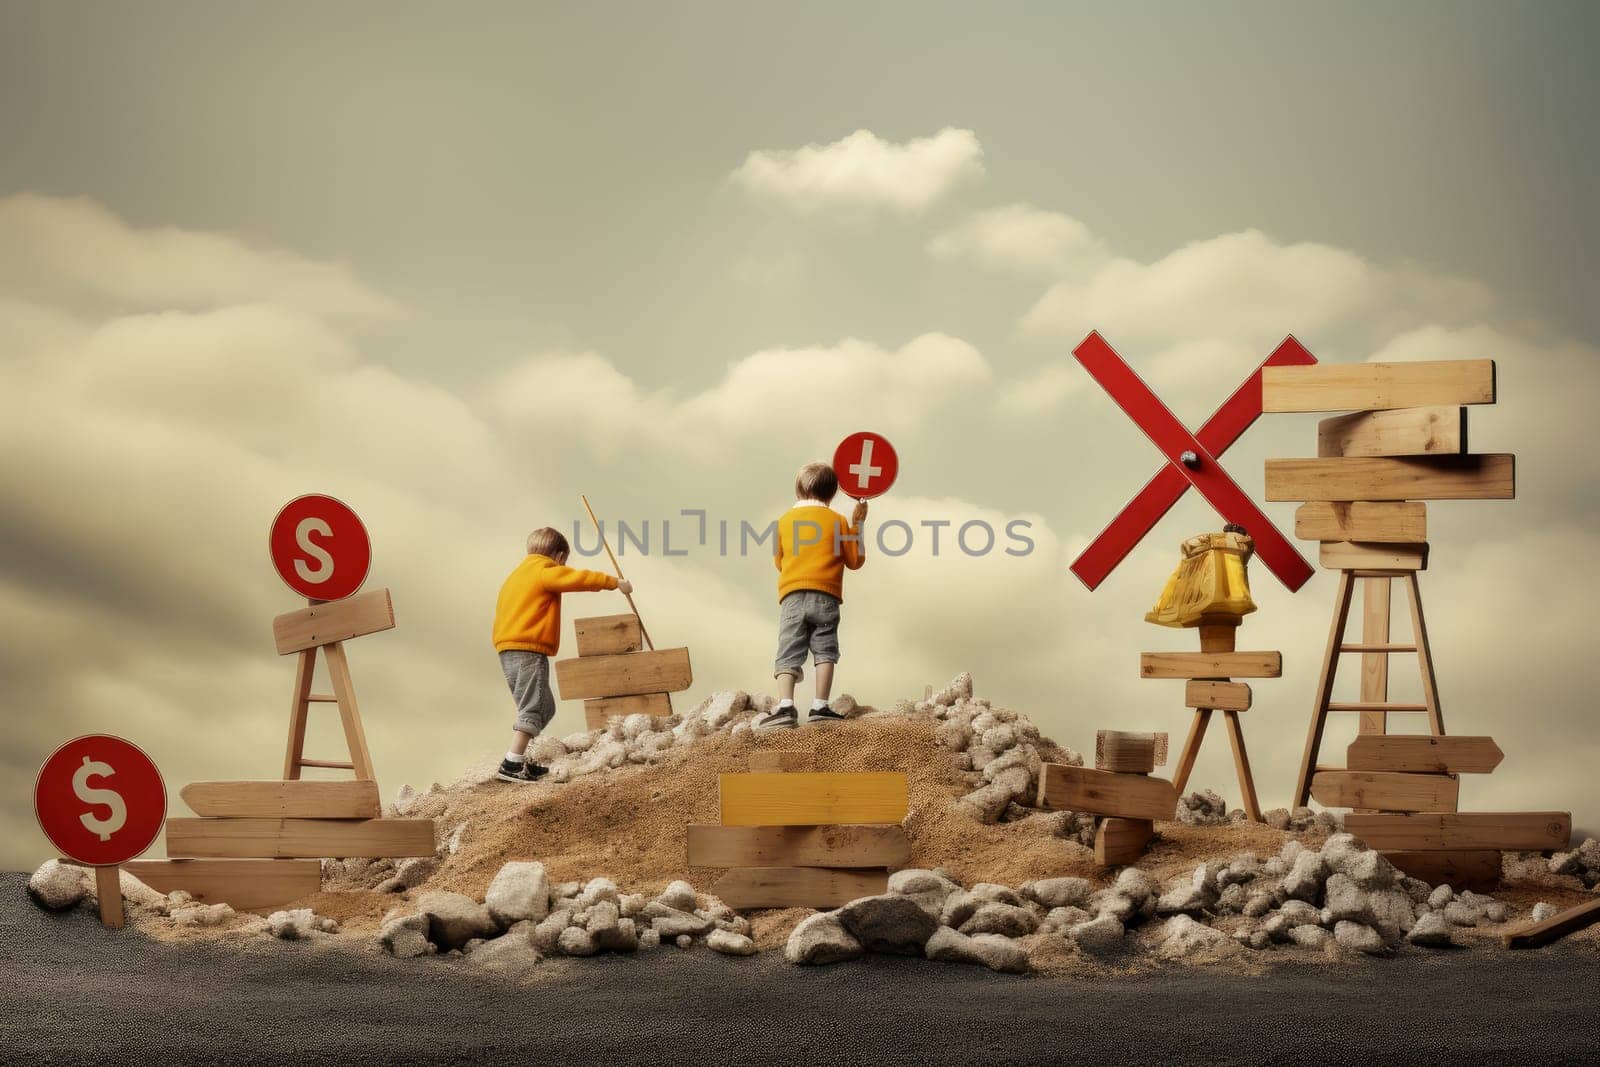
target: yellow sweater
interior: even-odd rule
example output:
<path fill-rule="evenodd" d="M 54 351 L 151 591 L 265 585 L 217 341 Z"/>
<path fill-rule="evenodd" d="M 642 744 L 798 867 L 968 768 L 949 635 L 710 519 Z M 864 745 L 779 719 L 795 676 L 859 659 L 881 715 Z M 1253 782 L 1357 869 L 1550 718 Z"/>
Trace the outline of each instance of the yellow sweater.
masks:
<path fill-rule="evenodd" d="M 529 554 L 507 578 L 498 596 L 493 627 L 493 640 L 496 651 L 515 649 L 555 655 L 561 638 L 561 594 L 565 592 L 610 590 L 617 587 L 617 579 L 605 573 L 566 567 L 543 555 Z"/>
<path fill-rule="evenodd" d="M 800 590 L 821 591 L 842 600 L 843 571 L 847 567 L 852 570 L 860 568 L 865 560 L 859 540 L 842 540 L 842 538 L 858 538 L 858 532 L 839 514 L 829 507 L 820 503 L 800 502 L 778 521 L 774 560 L 780 573 L 778 593 L 780 601 L 790 593 Z M 836 534 L 840 538 L 839 551 L 835 552 Z"/>

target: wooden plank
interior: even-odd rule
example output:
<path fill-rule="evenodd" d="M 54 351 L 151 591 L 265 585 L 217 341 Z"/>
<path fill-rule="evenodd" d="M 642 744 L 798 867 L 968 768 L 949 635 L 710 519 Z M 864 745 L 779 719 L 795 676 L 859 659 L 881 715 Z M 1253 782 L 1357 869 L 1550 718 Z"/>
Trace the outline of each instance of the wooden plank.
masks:
<path fill-rule="evenodd" d="M 168 855 L 175 858 L 362 858 L 431 856 L 435 854 L 434 827 L 431 819 L 392 819 L 344 820 L 281 818 L 170 818 L 166 824 Z"/>
<path fill-rule="evenodd" d="M 381 809 L 377 783 L 371 780 L 337 781 L 301 780 L 196 781 L 183 787 L 179 795 L 197 815 L 217 817 L 360 819 L 380 817 Z"/>
<path fill-rule="evenodd" d="M 748 771 L 760 773 L 771 773 L 815 770 L 815 756 L 813 752 L 781 749 L 758 749 L 750 754 L 748 761 Z"/>
<path fill-rule="evenodd" d="M 887 892 L 888 874 L 882 870 L 858 870 L 806 867 L 732 868 L 712 885 L 711 893 L 735 910 L 799 907 L 825 909 L 837 907 L 864 896 L 880 895 Z"/>
<path fill-rule="evenodd" d="M 1153 822 L 1149 820 L 1108 817 L 1100 820 L 1096 830 L 1094 847 L 1096 862 L 1101 866 L 1127 865 L 1136 862 L 1144 853 L 1154 834 Z"/>
<path fill-rule="evenodd" d="M 1370 735 L 1356 738 L 1349 747 L 1347 754 L 1347 769 L 1365 771 L 1395 771 L 1429 773 L 1490 773 L 1502 762 L 1504 755 L 1492 738 L 1484 736 Z"/>
<path fill-rule="evenodd" d="M 1529 924 L 1505 935 L 1502 941 L 1507 948 L 1517 949 L 1538 947 L 1600 921 L 1600 897 L 1562 911 L 1542 922 Z"/>
<path fill-rule="evenodd" d="M 1175 768 L 1172 781 L 1175 792 L 1181 795 L 1192 773 L 1198 755 L 1198 751 L 1206 732 L 1213 710 L 1208 708 L 1197 708 L 1194 712 L 1189 732 Z"/>
<path fill-rule="evenodd" d="M 319 891 L 321 886 L 321 865 L 318 859 L 170 859 L 133 861 L 124 865 L 129 872 L 156 891 L 163 893 L 183 890 L 203 904 L 226 903 L 238 910 L 250 910 L 276 908 Z"/>
<path fill-rule="evenodd" d="M 557 683 L 563 700 L 612 697 L 681 691 L 688 688 L 693 681 L 688 648 L 673 648 L 614 655 L 583 657 L 559 661 L 555 665 Z"/>
<path fill-rule="evenodd" d="M 1215 710 L 1240 711 L 1249 710 L 1252 704 L 1252 691 L 1246 683 L 1191 680 L 1186 683 L 1185 704 L 1191 708 L 1207 708 Z"/>
<path fill-rule="evenodd" d="M 719 775 L 720 821 L 724 826 L 779 826 L 839 824 L 899 824 L 908 812 L 908 786 L 904 772 L 831 773 L 827 772 L 767 773 L 725 773 Z"/>
<path fill-rule="evenodd" d="M 1258 823 L 1264 821 L 1260 810 L 1255 786 L 1239 718 L 1237 712 L 1228 711 L 1223 713 L 1232 751 L 1241 792 L 1242 807 L 1248 819 Z"/>
<path fill-rule="evenodd" d="M 590 730 L 604 728 L 613 717 L 625 717 L 632 714 L 645 714 L 654 717 L 666 717 L 672 714 L 671 697 L 666 693 L 649 693 L 628 696 L 588 699 L 583 701 L 586 724 Z"/>
<path fill-rule="evenodd" d="M 1571 818 L 1568 812 L 1470 812 L 1446 814 L 1347 814 L 1343 828 L 1376 850 L 1420 851 L 1493 849 L 1545 851 L 1566 848 L 1570 841 Z"/>
<path fill-rule="evenodd" d="M 1306 366 L 1265 366 L 1262 371 L 1263 412 L 1317 412 L 1385 410 L 1442 405 L 1492 404 L 1496 398 L 1496 377 L 1493 359 L 1383 363 L 1317 364 Z"/>
<path fill-rule="evenodd" d="M 631 613 L 574 619 L 574 628 L 577 651 L 580 657 L 636 652 L 643 649 L 642 629 L 639 617 Z"/>
<path fill-rule="evenodd" d="M 1174 820 L 1178 798 L 1172 783 L 1163 779 L 1133 774 L 1123 774 L 1045 762 L 1041 769 L 1038 807 L 1136 819 Z"/>
<path fill-rule="evenodd" d="M 1347 502 L 1318 500 L 1303 503 L 1295 512 L 1295 533 L 1301 539 L 1323 541 L 1354 541 L 1380 543 L 1422 543 L 1427 540 L 1426 503 L 1405 501 L 1391 502 L 1351 501 Z"/>
<path fill-rule="evenodd" d="M 1281 651 L 1247 651 L 1243 652 L 1141 652 L 1141 678 L 1181 679 L 1275 678 L 1281 676 Z"/>
<path fill-rule="evenodd" d="M 1446 406 L 1358 412 L 1323 420 L 1318 425 L 1318 456 L 1324 458 L 1347 457 L 1383 457 L 1466 453 L 1467 449 L 1467 411 L 1466 407 Z"/>
<path fill-rule="evenodd" d="M 1393 865 L 1405 874 L 1419 879 L 1433 886 L 1446 884 L 1457 890 L 1469 889 L 1479 892 L 1493 891 L 1500 882 L 1502 869 L 1501 852 L 1494 850 L 1456 850 L 1427 852 L 1405 851 L 1390 851 L 1382 853 Z"/>
<path fill-rule="evenodd" d="M 124 928 L 125 923 L 124 903 L 121 891 L 119 869 L 116 865 L 95 867 L 96 895 L 100 920 L 105 927 L 116 929 Z"/>
<path fill-rule="evenodd" d="M 746 826 L 688 825 L 687 830 L 687 865 L 696 868 L 769 867 L 824 867 L 835 868 L 902 867 L 910 861 L 910 840 L 899 825 Z"/>
<path fill-rule="evenodd" d="M 324 645 L 323 654 L 339 712 L 354 775 L 360 780 L 375 780 L 375 772 L 360 716 L 352 678 L 342 641 Z"/>
<path fill-rule="evenodd" d="M 1429 550 L 1428 544 L 1386 544 L 1343 542 L 1324 542 L 1320 548 L 1320 562 L 1322 567 L 1329 570 L 1346 570 L 1413 571 L 1426 569 Z M 1368 579 L 1369 589 L 1372 581 L 1381 581 L 1381 579 Z"/>
<path fill-rule="evenodd" d="M 1515 499 L 1515 456 L 1508 454 L 1399 458 L 1270 459 L 1266 460 L 1265 494 L 1268 501 L 1370 501 Z"/>
<path fill-rule="evenodd" d="M 1162 760 L 1157 759 L 1158 735 L 1163 756 L 1166 748 L 1165 734 L 1102 730 L 1096 733 L 1095 765 L 1097 769 L 1121 773 L 1149 774 Z"/>
<path fill-rule="evenodd" d="M 1422 774 L 1398 772 L 1330 771 L 1315 774 L 1312 781 L 1312 796 L 1325 807 L 1341 807 L 1390 812 L 1456 812 L 1458 802 L 1459 776 L 1447 774 Z"/>
<path fill-rule="evenodd" d="M 395 624 L 390 591 L 384 588 L 356 595 L 342 600 L 316 604 L 277 616 L 273 622 L 274 637 L 278 654 L 285 655 L 394 628 Z"/>

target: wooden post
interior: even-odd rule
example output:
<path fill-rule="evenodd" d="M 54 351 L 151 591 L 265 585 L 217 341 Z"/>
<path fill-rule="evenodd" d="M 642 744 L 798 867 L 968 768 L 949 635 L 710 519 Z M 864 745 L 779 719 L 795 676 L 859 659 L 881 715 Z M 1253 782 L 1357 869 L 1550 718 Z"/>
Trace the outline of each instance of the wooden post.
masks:
<path fill-rule="evenodd" d="M 125 921 L 122 896 L 120 886 L 120 866 L 95 866 L 96 892 L 99 905 L 99 913 L 102 924 L 109 928 L 120 929 L 125 925 Z"/>
<path fill-rule="evenodd" d="M 580 493 L 580 498 L 598 534 L 619 581 L 625 580 L 619 564 L 585 495 Z M 624 594 L 630 609 L 639 620 L 640 630 L 647 649 L 654 651 L 653 643 L 643 623 L 630 592 Z"/>

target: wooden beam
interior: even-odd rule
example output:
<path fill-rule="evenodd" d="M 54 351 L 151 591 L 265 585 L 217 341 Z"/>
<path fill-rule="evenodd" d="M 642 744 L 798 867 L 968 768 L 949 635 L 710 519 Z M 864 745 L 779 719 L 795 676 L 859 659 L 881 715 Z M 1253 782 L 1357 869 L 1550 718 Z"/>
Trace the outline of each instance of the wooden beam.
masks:
<path fill-rule="evenodd" d="M 720 821 L 724 826 L 781 826 L 839 824 L 899 824 L 908 812 L 908 791 L 906 775 L 900 772 L 800 772 L 796 773 L 725 773 L 719 775 Z"/>
<path fill-rule="evenodd" d="M 1492 738 L 1483 736 L 1369 735 L 1355 738 L 1347 752 L 1347 766 L 1349 770 L 1433 773 L 1490 773 L 1502 762 L 1504 755 Z"/>
<path fill-rule="evenodd" d="M 1170 821 L 1175 818 L 1178 796 L 1172 784 L 1163 779 L 1134 774 L 1123 774 L 1045 762 L 1041 769 L 1038 807 L 1128 818 Z"/>
<path fill-rule="evenodd" d="M 1496 377 L 1494 360 L 1456 360 L 1387 363 L 1317 364 L 1306 366 L 1266 366 L 1262 373 L 1263 412 L 1319 412 L 1384 410 L 1442 405 L 1492 404 L 1496 398 Z"/>
<path fill-rule="evenodd" d="M 579 657 L 637 652 L 643 649 L 642 628 L 639 617 L 631 613 L 576 619 L 574 624 L 577 652 Z"/>
<path fill-rule="evenodd" d="M 1571 818 L 1568 812 L 1471 812 L 1448 814 L 1347 814 L 1343 828 L 1376 850 L 1428 851 L 1451 850 L 1520 850 L 1543 851 L 1566 848 L 1570 840 Z"/>
<path fill-rule="evenodd" d="M 304 780 L 199 781 L 185 785 L 179 795 L 197 815 L 216 817 L 359 819 L 380 817 L 381 811 L 377 782 L 370 780 L 338 781 Z"/>
<path fill-rule="evenodd" d="M 1207 708 L 1215 710 L 1246 711 L 1252 706 L 1252 691 L 1246 683 L 1210 681 L 1194 679 L 1186 682 L 1185 705 L 1191 708 Z"/>
<path fill-rule="evenodd" d="M 1426 504 L 1421 502 L 1339 502 L 1318 500 L 1302 504 L 1295 512 L 1295 534 L 1300 539 L 1323 541 L 1353 541 L 1383 543 L 1421 543 L 1427 540 Z"/>
<path fill-rule="evenodd" d="M 435 852 L 434 827 L 431 819 L 392 819 L 345 820 L 282 818 L 171 818 L 166 821 L 167 854 L 175 858 L 362 858 L 434 856 Z"/>
<path fill-rule="evenodd" d="M 1136 862 L 1144 853 L 1154 834 L 1153 823 L 1149 820 L 1109 817 L 1100 820 L 1095 836 L 1094 850 L 1097 864 L 1104 866 L 1126 865 Z"/>
<path fill-rule="evenodd" d="M 1148 733 L 1102 730 L 1096 734 L 1095 765 L 1097 769 L 1123 773 L 1149 774 L 1157 766 L 1165 763 L 1168 741 L 1166 733 Z"/>
<path fill-rule="evenodd" d="M 583 701 L 586 724 L 590 730 L 604 728 L 612 717 L 625 717 L 632 714 L 645 714 L 654 717 L 666 717 L 672 714 L 671 697 L 666 693 L 650 693 L 629 696 L 587 699 Z"/>
<path fill-rule="evenodd" d="M 1325 771 L 1314 774 L 1312 782 L 1312 796 L 1324 806 L 1375 810 L 1383 812 L 1456 812 L 1458 803 L 1459 777 L 1451 774 L 1421 774 L 1397 772 Z"/>
<path fill-rule="evenodd" d="M 687 826 L 687 862 L 691 868 L 774 867 L 822 867 L 837 868 L 902 867 L 910 861 L 910 840 L 899 825 L 745 826 L 693 825 Z"/>
<path fill-rule="evenodd" d="M 121 929 L 125 924 L 124 903 L 121 890 L 119 868 L 115 865 L 94 867 L 97 901 L 100 920 L 106 928 Z"/>
<path fill-rule="evenodd" d="M 1326 542 L 1321 545 L 1320 562 L 1324 569 L 1335 570 L 1413 571 L 1426 569 L 1429 548 L 1427 544 L 1386 544 L 1339 542 Z"/>
<path fill-rule="evenodd" d="M 390 591 L 386 587 L 340 600 L 317 604 L 277 616 L 273 622 L 274 637 L 278 654 L 286 655 L 393 628 L 395 624 Z"/>
<path fill-rule="evenodd" d="M 835 908 L 861 897 L 887 893 L 888 875 L 884 870 L 854 870 L 807 867 L 732 868 L 712 885 L 711 893 L 735 910 L 800 907 L 823 909 Z"/>
<path fill-rule="evenodd" d="M 583 657 L 559 661 L 555 665 L 556 677 L 562 700 L 610 697 L 681 691 L 688 688 L 693 681 L 688 648 L 674 648 L 614 655 Z"/>
<path fill-rule="evenodd" d="M 1600 921 L 1600 897 L 1564 910 L 1541 922 L 1526 925 L 1505 935 L 1502 941 L 1507 948 L 1517 949 L 1538 947 L 1558 939 L 1570 933 Z"/>
<path fill-rule="evenodd" d="M 1147 652 L 1141 654 L 1140 674 L 1143 678 L 1180 679 L 1274 678 L 1281 676 L 1281 651 L 1246 651 L 1242 652 Z"/>
<path fill-rule="evenodd" d="M 815 754 L 810 751 L 775 749 L 758 749 L 750 753 L 747 768 L 750 772 L 771 773 L 815 770 Z"/>
<path fill-rule="evenodd" d="M 1407 851 L 1388 851 L 1382 853 L 1394 866 L 1405 874 L 1422 880 L 1433 886 L 1447 884 L 1456 890 L 1469 889 L 1478 892 L 1490 892 L 1500 883 L 1502 869 L 1501 852 L 1494 850 L 1456 850 L 1427 852 Z"/>
<path fill-rule="evenodd" d="M 1399 458 L 1267 459 L 1264 494 L 1269 501 L 1371 501 L 1507 499 L 1515 498 L 1515 456 L 1508 454 Z"/>
<path fill-rule="evenodd" d="M 250 910 L 276 908 L 319 891 L 321 884 L 321 865 L 318 859 L 170 859 L 133 861 L 123 865 L 129 872 L 156 891 L 165 894 L 181 889 L 203 904 L 226 903 L 238 910 Z"/>
<path fill-rule="evenodd" d="M 1448 406 L 1359 412 L 1323 420 L 1318 425 L 1318 456 L 1324 458 L 1347 457 L 1380 457 L 1449 454 L 1461 454 L 1467 452 L 1467 408 Z"/>

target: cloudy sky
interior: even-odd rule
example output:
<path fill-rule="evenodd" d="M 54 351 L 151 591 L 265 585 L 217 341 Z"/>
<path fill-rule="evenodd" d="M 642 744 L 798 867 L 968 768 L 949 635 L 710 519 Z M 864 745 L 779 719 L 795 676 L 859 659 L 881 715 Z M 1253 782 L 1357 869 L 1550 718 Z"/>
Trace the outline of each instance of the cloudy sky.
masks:
<path fill-rule="evenodd" d="M 1158 455 L 1071 358 L 1071 347 L 1096 328 L 1195 426 L 1290 332 L 1323 360 L 1496 358 L 1501 404 L 1471 412 L 1473 447 L 1519 454 L 1517 501 L 1429 505 L 1433 563 L 1423 582 L 1448 729 L 1496 736 L 1508 757 L 1497 773 L 1463 783 L 1464 809 L 1572 809 L 1580 826 L 1599 828 L 1597 451 L 1587 433 L 1600 386 L 1600 217 L 1593 201 L 1600 77 L 1588 54 L 1600 15 L 1581 4 L 1004 6 L 940 5 L 124 4 L 0 3 L 0 686 L 10 727 L 0 863 L 29 866 L 48 852 L 29 811 L 34 769 L 55 744 L 84 731 L 121 732 L 155 756 L 172 790 L 197 778 L 272 777 L 280 771 L 293 664 L 273 654 L 270 619 L 297 605 L 266 559 L 266 527 L 282 502 L 307 490 L 337 494 L 363 515 L 375 541 L 371 585 L 392 588 L 400 626 L 349 648 L 383 791 L 445 779 L 502 742 L 512 711 L 487 634 L 495 592 L 534 525 L 573 526 L 585 491 L 604 518 L 653 526 L 652 554 L 624 557 L 657 643 L 690 646 L 697 681 L 680 706 L 718 688 L 769 689 L 776 584 L 767 558 L 693 544 L 697 520 L 765 523 L 787 504 L 794 469 L 858 428 L 880 429 L 899 446 L 903 475 L 872 515 L 918 528 L 913 550 L 850 575 L 838 688 L 880 705 L 971 669 L 980 693 L 1028 712 L 1063 743 L 1087 749 L 1097 728 L 1185 730 L 1180 684 L 1138 680 L 1139 650 L 1192 647 L 1193 637 L 1142 622 L 1186 537 L 1219 522 L 1192 492 L 1095 594 L 1066 565 L 1158 466 Z M 1334 588 L 1322 572 L 1293 597 L 1259 566 L 1242 646 L 1283 650 L 1285 677 L 1259 683 L 1246 726 L 1264 806 L 1289 802 Z M 1314 454 L 1315 416 L 1267 416 L 1228 454 L 1227 468 L 1259 501 L 1264 458 Z M 971 520 L 1031 522 L 1032 554 L 970 557 L 952 548 L 950 531 Z M 1221 736 L 1203 754 L 1193 783 L 1239 798 Z M 568 600 L 567 617 L 623 610 L 615 593 Z M 1393 699 L 1417 699 L 1408 663 L 1395 662 Z M 660 555 L 661 522 L 670 517 L 684 557 Z M 555 730 L 581 728 L 581 704 L 564 702 Z M 312 752 L 338 752 L 327 709 Z M 1267 514 L 1290 529 L 1294 505 L 1271 504 Z"/>

